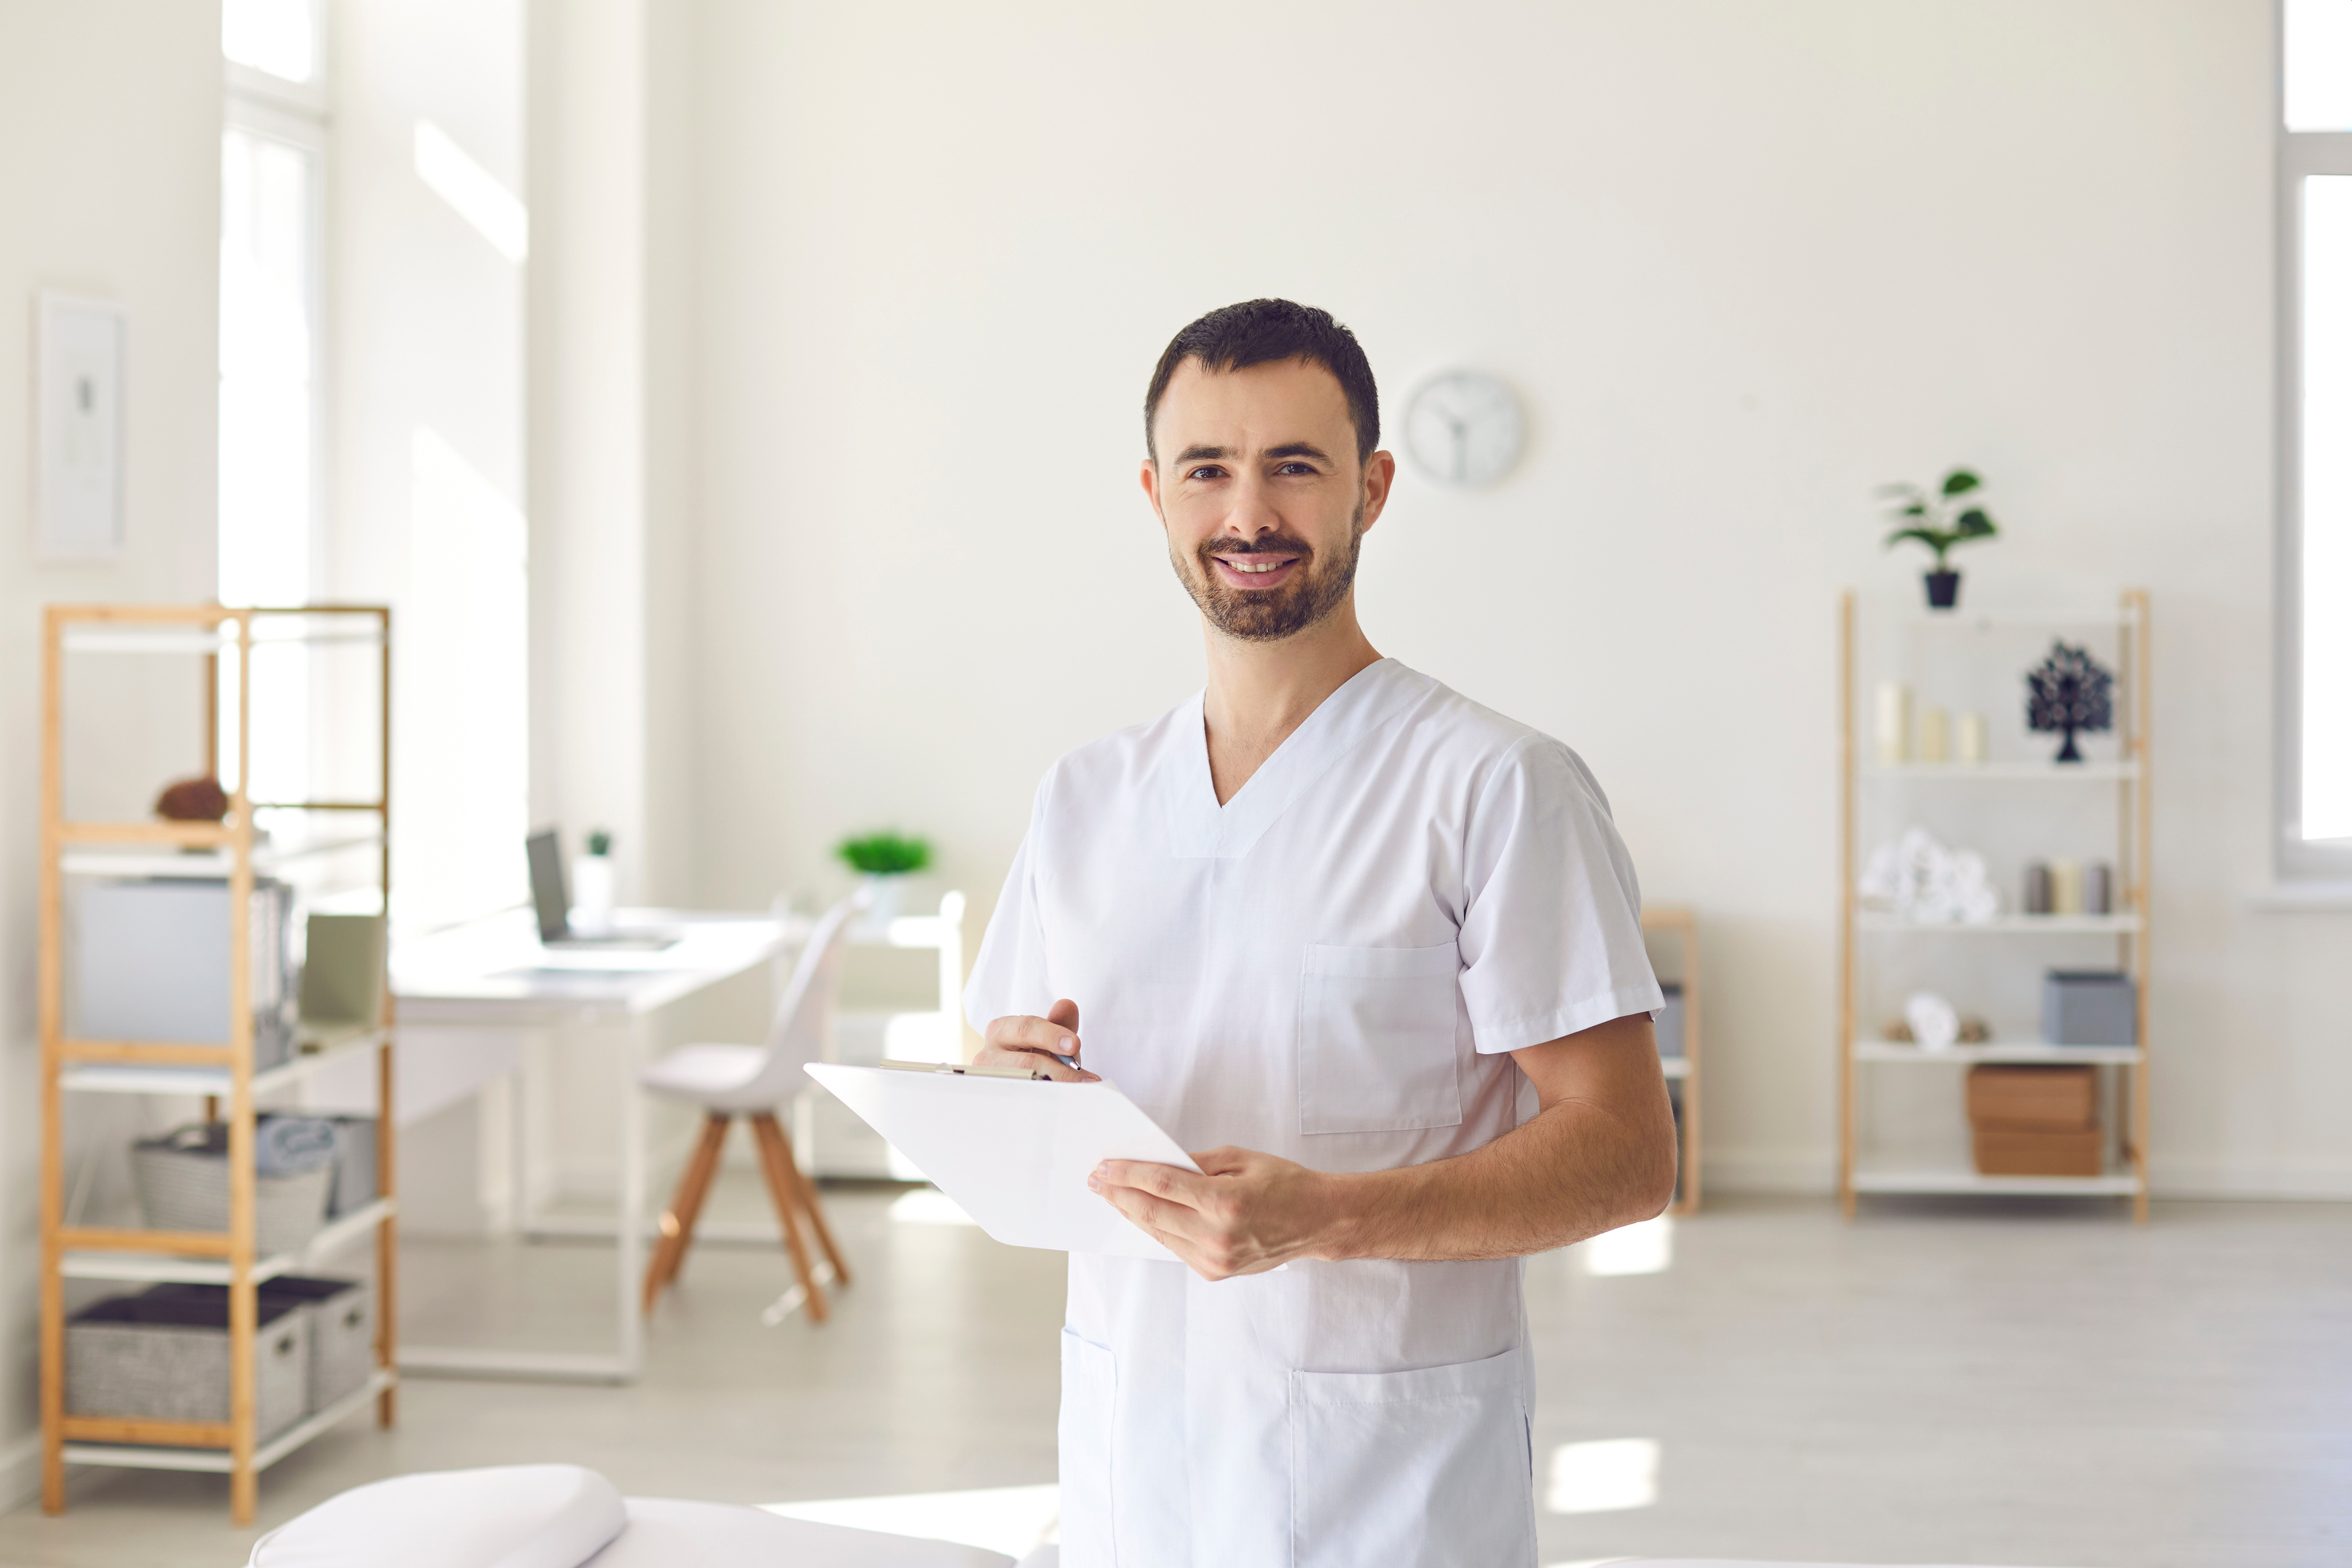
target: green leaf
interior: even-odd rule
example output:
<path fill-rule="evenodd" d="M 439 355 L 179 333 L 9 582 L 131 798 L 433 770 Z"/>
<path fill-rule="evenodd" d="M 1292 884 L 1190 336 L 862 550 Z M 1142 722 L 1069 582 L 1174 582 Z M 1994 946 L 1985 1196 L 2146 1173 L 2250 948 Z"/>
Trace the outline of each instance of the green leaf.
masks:
<path fill-rule="evenodd" d="M 1921 493 L 1918 486 L 1906 482 L 1892 482 L 1874 486 L 1873 494 L 1882 497 L 1918 497 Z"/>
<path fill-rule="evenodd" d="M 1915 500 L 1898 509 L 1896 515 L 1915 517 L 1927 516 L 1927 508 L 1924 500 Z"/>
<path fill-rule="evenodd" d="M 836 854 L 855 870 L 866 874 L 901 874 L 924 870 L 931 860 L 930 845 L 923 839 L 906 837 L 892 831 L 882 831 L 847 840 L 836 847 Z"/>
<path fill-rule="evenodd" d="M 1955 535 L 1941 530 L 1926 528 L 1912 528 L 1897 530 L 1888 536 L 1885 541 L 1886 549 L 1906 539 L 1917 541 L 1933 550 L 1940 560 L 1950 545 L 1958 541 Z"/>
<path fill-rule="evenodd" d="M 1947 475 L 1941 486 L 1941 494 L 1948 498 L 1973 491 L 1980 487 L 1982 482 L 1978 475 L 1964 468 L 1956 468 Z"/>
<path fill-rule="evenodd" d="M 1962 539 L 1980 538 L 1994 536 L 1998 530 L 1992 519 L 1981 508 L 1972 507 L 1962 512 L 1954 519 L 1956 535 Z"/>

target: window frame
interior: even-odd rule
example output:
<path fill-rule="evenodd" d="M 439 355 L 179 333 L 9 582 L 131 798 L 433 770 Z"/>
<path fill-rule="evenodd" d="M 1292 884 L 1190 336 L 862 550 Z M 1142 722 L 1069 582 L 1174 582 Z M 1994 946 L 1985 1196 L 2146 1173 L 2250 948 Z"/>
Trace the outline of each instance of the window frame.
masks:
<path fill-rule="evenodd" d="M 310 412 L 306 599 L 319 601 L 327 583 L 328 508 L 331 494 L 331 308 L 328 247 L 331 221 L 331 114 L 325 81 L 328 54 L 325 7 L 312 0 L 316 66 L 310 82 L 292 82 L 224 57 L 223 138 L 232 130 L 286 144 L 306 154 L 310 170 L 308 223 L 304 262 L 314 315 L 310 340 Z M 216 515 L 216 528 L 227 519 Z"/>
<path fill-rule="evenodd" d="M 2280 882 L 2352 882 L 2352 840 L 2307 841 L 2300 833 L 2302 812 L 2304 661 L 2302 472 L 2303 380 L 2302 366 L 2304 181 L 2313 175 L 2352 176 L 2352 131 L 2290 131 L 2285 116 L 2286 0 L 2278 0 L 2273 9 L 2274 72 L 2273 111 L 2275 142 L 2276 340 L 2277 348 L 2276 684 L 2274 810 L 2274 872 Z"/>

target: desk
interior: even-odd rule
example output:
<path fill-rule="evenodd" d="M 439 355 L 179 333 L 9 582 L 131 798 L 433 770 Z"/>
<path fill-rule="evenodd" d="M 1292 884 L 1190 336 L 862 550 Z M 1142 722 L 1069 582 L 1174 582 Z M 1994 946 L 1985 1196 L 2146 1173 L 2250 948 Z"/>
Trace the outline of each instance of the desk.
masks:
<path fill-rule="evenodd" d="M 619 930 L 656 928 L 678 932 L 681 940 L 659 952 L 610 953 L 541 948 L 529 911 L 510 911 L 397 946 L 392 956 L 392 977 L 401 1025 L 496 1030 L 518 1037 L 564 1027 L 617 1029 L 625 1040 L 614 1092 L 621 1124 L 618 1189 L 611 1228 L 616 1243 L 616 1340 L 612 1354 L 578 1354 L 403 1345 L 399 1363 L 404 1372 L 622 1383 L 635 1377 L 642 1363 L 640 1294 L 645 1245 L 646 1114 L 635 1072 L 646 1059 L 652 1016 L 658 1010 L 771 959 L 797 936 L 796 924 L 745 915 L 622 910 L 614 924 Z M 520 1066 L 520 1049 L 453 1064 L 432 1093 L 443 1104 Z M 517 1222 L 528 1230 L 530 1218 L 518 1207 Z"/>

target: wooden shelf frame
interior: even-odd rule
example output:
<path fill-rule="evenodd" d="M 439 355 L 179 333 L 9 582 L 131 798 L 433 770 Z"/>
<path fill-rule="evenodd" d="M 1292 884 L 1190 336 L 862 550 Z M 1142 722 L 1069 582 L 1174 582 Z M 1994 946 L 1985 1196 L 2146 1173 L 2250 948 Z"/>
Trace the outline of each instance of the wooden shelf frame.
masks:
<path fill-rule="evenodd" d="M 1702 1155 L 1702 1120 L 1700 947 L 1696 912 L 1687 906 L 1659 906 L 1643 910 L 1640 922 L 1645 937 L 1668 936 L 1677 941 L 1679 962 L 1677 977 L 1682 988 L 1684 1013 L 1684 1058 L 1663 1060 L 1665 1076 L 1681 1085 L 1682 1124 L 1679 1129 L 1680 1195 L 1669 1212 L 1683 1217 L 1696 1212 L 1701 1201 Z"/>
<path fill-rule="evenodd" d="M 2121 754 L 2116 761 L 2063 770 L 2037 764 L 1865 765 L 1857 736 L 1863 699 L 1855 593 L 1843 593 L 1838 607 L 1840 836 L 1839 999 L 1836 1037 L 1840 1204 L 1850 1219 L 1862 1192 L 2129 1197 L 2135 1223 L 2147 1222 L 2152 851 L 2152 634 L 2150 598 L 2146 589 L 2123 589 L 2106 618 L 1908 617 L 1915 624 L 2048 629 L 2112 627 L 2117 639 L 2116 709 Z M 2105 784 L 2116 791 L 2116 913 L 2107 916 L 2007 916 L 1982 925 L 1915 923 L 1859 908 L 1860 797 L 1864 787 L 1916 779 L 1942 785 L 1972 779 L 2010 784 L 2060 779 Z M 2066 1048 L 2037 1040 L 1964 1047 L 1937 1054 L 1862 1039 L 1859 1027 L 1865 937 L 1925 935 L 2111 939 L 2135 986 L 2137 1040 L 2127 1048 Z M 2086 1177 L 1991 1177 L 1966 1169 L 1914 1169 L 1859 1158 L 1859 1069 L 1862 1065 L 1966 1064 L 1979 1061 L 2086 1061 L 2116 1073 L 2116 1164 L 2104 1175 Z"/>
<path fill-rule="evenodd" d="M 379 1026 L 278 1068 L 254 1069 L 249 907 L 258 873 L 278 858 L 256 840 L 257 810 L 356 812 L 373 817 L 373 832 L 335 848 L 373 850 L 383 909 L 390 910 L 392 622 L 386 605 L 337 604 L 271 607 L 144 604 L 47 605 L 44 616 L 37 1009 L 41 1048 L 40 1330 L 43 1511 L 63 1510 L 68 1461 L 216 1471 L 229 1476 L 232 1521 L 252 1523 L 261 1469 L 371 1403 L 382 1427 L 396 1419 L 397 1232 L 394 1004 L 387 973 Z M 64 1028 L 64 885 L 68 874 L 146 874 L 153 856 L 73 854 L 104 851 L 209 851 L 201 870 L 228 882 L 230 899 L 229 1040 L 223 1045 L 69 1039 Z M 68 821 L 64 805 L 64 658 L 68 652 L 192 654 L 204 660 L 206 749 L 215 777 L 219 773 L 221 653 L 234 653 L 236 784 L 222 823 Z M 226 1285 L 229 1303 L 230 1411 L 227 1422 L 141 1421 L 65 1414 L 65 1279 L 196 1280 Z M 201 1093 L 226 1103 L 230 1224 L 224 1233 L 194 1233 L 68 1226 L 65 1216 L 64 1095 L 69 1092 Z M 353 1049 L 373 1050 L 377 1059 L 377 1200 L 328 1226 L 302 1252 L 257 1257 L 255 1161 L 256 1098 Z M 362 643 L 379 650 L 378 787 L 375 800 L 256 803 L 250 797 L 252 656 L 256 646 Z M 259 1285 L 372 1232 L 376 1249 L 376 1369 L 362 1390 L 262 1442 L 255 1398 Z M 356 620 L 357 631 L 317 628 Z"/>

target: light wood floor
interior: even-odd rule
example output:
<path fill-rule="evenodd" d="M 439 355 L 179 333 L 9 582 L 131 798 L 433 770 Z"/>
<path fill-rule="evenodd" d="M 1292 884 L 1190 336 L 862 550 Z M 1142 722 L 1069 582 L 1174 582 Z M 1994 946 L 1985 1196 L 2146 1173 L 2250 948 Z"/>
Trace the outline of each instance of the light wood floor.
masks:
<path fill-rule="evenodd" d="M 1546 1563 L 1637 1555 L 2042 1565 L 2045 1568 L 2309 1568 L 2352 1563 L 2352 1206 L 2158 1204 L 2152 1226 L 2135 1231 L 2111 1207 L 1879 1203 L 1849 1228 L 1824 1203 L 1729 1201 L 1673 1228 L 1670 1264 L 1659 1272 L 1596 1276 L 1583 1249 L 1532 1260 L 1528 1290 L 1539 1367 L 1538 1490 L 1548 1495 L 1555 1450 L 1570 1446 L 1563 1501 L 1639 1505 L 1541 1517 Z M 323 1438 L 264 1477 L 265 1527 L 356 1482 L 408 1470 L 554 1458 L 595 1466 L 631 1493 L 764 1502 L 1029 1485 L 1052 1479 L 1061 1259 L 998 1247 L 970 1228 L 890 1222 L 887 1193 L 837 1192 L 828 1198 L 862 1277 L 828 1327 L 759 1322 L 786 1281 L 780 1256 L 740 1249 L 698 1249 L 654 1322 L 647 1376 L 628 1389 L 412 1380 L 396 1432 L 356 1425 Z M 0 1518 L 0 1564 L 11 1568 L 226 1568 L 244 1560 L 252 1534 L 230 1530 L 219 1478 L 136 1472 L 78 1473 L 71 1512 L 53 1521 L 29 1507 Z M 591 1245 L 412 1247 L 406 1332 L 418 1338 L 496 1337 L 527 1325 L 544 1348 L 592 1348 L 610 1312 L 609 1251 Z M 1652 1500 L 1622 1462 L 1655 1450 Z M 1597 1490 L 1577 1479 L 1594 1455 L 1607 1461 Z M 758 1201 L 736 1190 L 720 1194 L 715 1213 Z"/>

